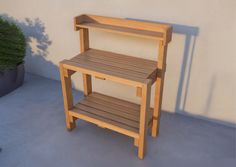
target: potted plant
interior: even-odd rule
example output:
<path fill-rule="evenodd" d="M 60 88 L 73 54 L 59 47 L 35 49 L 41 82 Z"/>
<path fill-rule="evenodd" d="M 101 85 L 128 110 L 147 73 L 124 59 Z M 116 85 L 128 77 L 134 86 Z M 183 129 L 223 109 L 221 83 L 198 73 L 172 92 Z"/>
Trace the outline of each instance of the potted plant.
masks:
<path fill-rule="evenodd" d="M 0 17 L 0 97 L 14 90 L 23 84 L 24 78 L 24 60 L 26 49 L 26 40 L 24 35 L 20 29 L 16 24 L 8 22 Z"/>

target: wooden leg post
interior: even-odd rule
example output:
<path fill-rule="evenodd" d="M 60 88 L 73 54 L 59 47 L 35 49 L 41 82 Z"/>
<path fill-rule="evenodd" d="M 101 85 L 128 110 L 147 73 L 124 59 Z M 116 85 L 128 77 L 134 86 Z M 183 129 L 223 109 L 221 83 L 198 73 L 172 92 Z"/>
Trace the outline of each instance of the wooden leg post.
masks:
<path fill-rule="evenodd" d="M 73 106 L 72 88 L 71 83 L 71 76 L 67 74 L 69 73 L 67 69 L 64 68 L 62 64 L 60 64 L 60 72 L 61 80 L 62 90 L 64 102 L 64 108 L 66 120 L 66 126 L 68 130 L 70 130 L 74 129 L 76 125 L 75 122 L 75 118 L 69 115 L 69 108 L 70 110 Z"/>
<path fill-rule="evenodd" d="M 156 82 L 155 89 L 155 96 L 154 100 L 155 100 L 154 104 L 153 117 L 152 125 L 152 129 L 151 133 L 152 137 L 156 137 L 158 135 L 159 131 L 159 126 L 161 110 L 162 96 L 163 86 L 163 82 L 161 78 L 158 78 Z"/>
<path fill-rule="evenodd" d="M 91 75 L 85 74 L 83 74 L 83 78 L 84 90 L 84 95 L 86 96 L 90 94 L 91 92 L 92 94 L 92 84 Z"/>
<path fill-rule="evenodd" d="M 158 62 L 157 66 L 160 71 L 161 71 L 161 75 L 156 79 L 155 91 L 154 106 L 153 116 L 152 127 L 152 131 L 151 133 L 152 137 L 156 137 L 158 135 L 159 131 L 159 126 L 161 110 L 162 98 L 163 92 L 164 78 L 166 66 L 166 59 L 167 49 L 167 45 L 164 45 L 163 42 L 160 42 L 159 45 L 159 55 Z"/>
<path fill-rule="evenodd" d="M 138 138 L 134 138 L 134 145 L 137 147 L 140 145 L 138 144 L 139 142 Z"/>
<path fill-rule="evenodd" d="M 148 126 L 147 116 L 147 112 L 149 112 L 150 108 L 150 95 L 151 85 L 149 81 L 146 85 L 142 86 L 142 95 L 141 99 L 140 116 L 140 125 L 139 132 L 138 149 L 138 157 L 142 160 L 145 154 L 146 146 L 146 141 Z"/>

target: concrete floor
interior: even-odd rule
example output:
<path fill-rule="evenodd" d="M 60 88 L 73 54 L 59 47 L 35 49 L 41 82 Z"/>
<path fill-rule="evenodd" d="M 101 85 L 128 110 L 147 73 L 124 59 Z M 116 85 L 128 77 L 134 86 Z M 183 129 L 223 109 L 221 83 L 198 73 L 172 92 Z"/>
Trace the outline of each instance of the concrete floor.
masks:
<path fill-rule="evenodd" d="M 147 154 L 144 160 L 138 160 L 137 155 L 137 150 L 133 145 L 132 139 L 123 135 L 107 130 L 99 128 L 92 124 L 87 123 L 83 121 L 78 121 L 78 128 L 69 133 L 65 128 L 63 106 L 60 82 L 47 79 L 37 76 L 31 75 L 27 75 L 25 83 L 22 87 L 0 99 L 0 146 L 2 150 L 0 154 L 0 167 L 45 167 L 49 166 L 66 167 L 86 167 L 99 166 L 103 167 L 108 166 L 114 167 L 145 166 L 155 166 L 159 167 L 164 166 L 179 166 L 176 164 L 188 163 L 192 166 L 205 162 L 210 163 L 217 162 L 218 166 L 234 164 L 236 155 L 235 150 L 235 129 L 221 125 L 180 115 L 163 112 L 161 120 L 160 136 L 156 139 L 148 137 L 148 145 Z M 76 99 L 82 97 L 82 93 L 74 92 Z"/>

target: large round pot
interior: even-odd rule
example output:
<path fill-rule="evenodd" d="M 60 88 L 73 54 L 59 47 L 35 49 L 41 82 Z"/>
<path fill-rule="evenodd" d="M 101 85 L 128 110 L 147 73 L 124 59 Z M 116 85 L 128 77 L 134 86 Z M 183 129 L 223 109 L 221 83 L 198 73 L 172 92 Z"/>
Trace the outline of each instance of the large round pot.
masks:
<path fill-rule="evenodd" d="M 2 71 L 0 71 L 0 97 L 9 93 L 22 85 L 24 81 L 24 63 L 20 64 L 14 69 L 9 69 Z"/>

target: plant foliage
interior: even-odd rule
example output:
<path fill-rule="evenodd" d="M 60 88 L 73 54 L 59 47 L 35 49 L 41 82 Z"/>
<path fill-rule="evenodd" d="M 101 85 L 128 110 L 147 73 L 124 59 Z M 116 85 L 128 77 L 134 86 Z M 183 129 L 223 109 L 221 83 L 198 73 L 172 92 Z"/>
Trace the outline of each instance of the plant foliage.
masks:
<path fill-rule="evenodd" d="M 23 63 L 25 55 L 26 49 L 26 40 L 24 35 L 20 29 L 16 24 L 8 22 L 0 17 L 0 69 L 1 71 L 7 69 L 15 69 L 18 64 Z"/>

